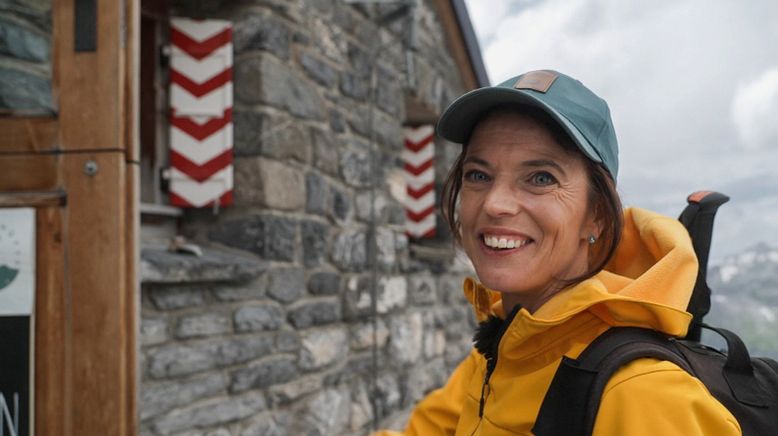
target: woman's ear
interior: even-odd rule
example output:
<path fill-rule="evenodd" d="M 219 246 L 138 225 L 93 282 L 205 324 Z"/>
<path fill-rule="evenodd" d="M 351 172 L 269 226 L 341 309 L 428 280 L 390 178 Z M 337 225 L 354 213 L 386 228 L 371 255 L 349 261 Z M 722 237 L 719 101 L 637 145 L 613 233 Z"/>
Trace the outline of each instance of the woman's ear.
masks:
<path fill-rule="evenodd" d="M 602 209 L 599 205 L 595 205 L 590 208 L 586 224 L 584 227 L 585 232 L 584 238 L 588 239 L 592 236 L 594 236 L 595 240 L 599 240 L 604 230 L 604 214 L 602 213 Z"/>

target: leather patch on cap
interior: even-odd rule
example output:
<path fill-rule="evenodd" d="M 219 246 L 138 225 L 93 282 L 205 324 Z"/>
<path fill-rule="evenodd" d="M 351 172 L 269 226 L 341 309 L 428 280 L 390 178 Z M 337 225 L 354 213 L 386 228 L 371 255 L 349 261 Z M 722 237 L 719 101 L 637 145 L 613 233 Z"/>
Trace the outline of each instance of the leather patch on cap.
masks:
<path fill-rule="evenodd" d="M 512 86 L 516 89 L 531 89 L 545 94 L 559 75 L 554 72 L 545 70 L 539 70 L 526 73 Z"/>

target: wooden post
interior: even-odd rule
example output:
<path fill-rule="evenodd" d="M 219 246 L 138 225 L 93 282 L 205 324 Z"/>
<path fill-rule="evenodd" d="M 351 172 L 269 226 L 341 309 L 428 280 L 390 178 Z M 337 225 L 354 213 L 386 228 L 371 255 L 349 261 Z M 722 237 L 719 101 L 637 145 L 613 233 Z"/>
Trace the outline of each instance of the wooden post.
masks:
<path fill-rule="evenodd" d="M 55 117 L 0 119 L 0 207 L 36 207 L 35 398 L 34 434 L 50 436 L 103 435 L 129 436 L 137 434 L 137 336 L 139 295 L 137 273 L 139 216 L 138 211 L 138 86 L 139 0 L 101 1 L 58 0 L 52 3 L 52 91 L 57 113 Z M 83 51 L 76 51 L 75 18 L 78 6 L 96 5 L 96 20 L 89 23 L 90 13 L 79 15 L 79 25 L 95 31 L 81 38 Z"/>

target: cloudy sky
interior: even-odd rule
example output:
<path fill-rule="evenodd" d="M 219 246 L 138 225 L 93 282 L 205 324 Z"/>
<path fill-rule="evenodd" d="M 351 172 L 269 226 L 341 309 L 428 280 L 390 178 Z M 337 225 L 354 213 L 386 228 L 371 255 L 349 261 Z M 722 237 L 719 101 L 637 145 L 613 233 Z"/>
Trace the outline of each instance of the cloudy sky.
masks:
<path fill-rule="evenodd" d="M 717 190 L 733 197 L 717 218 L 712 254 L 713 262 L 762 241 L 778 247 L 778 47 L 778 0 L 654 0 L 466 0 L 491 82 L 495 84 L 526 70 L 555 69 L 577 78 L 609 102 L 621 148 L 619 189 L 626 204 L 648 208 L 674 216 L 681 212 L 686 194 L 699 189 Z"/>

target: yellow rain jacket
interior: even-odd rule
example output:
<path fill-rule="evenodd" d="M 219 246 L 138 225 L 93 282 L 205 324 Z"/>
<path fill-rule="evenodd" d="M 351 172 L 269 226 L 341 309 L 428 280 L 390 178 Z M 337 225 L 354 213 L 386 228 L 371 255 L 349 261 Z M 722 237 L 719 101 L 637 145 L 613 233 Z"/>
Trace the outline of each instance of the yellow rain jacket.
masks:
<path fill-rule="evenodd" d="M 589 279 L 558 293 L 532 314 L 523 308 L 518 312 L 500 340 L 495 368 L 485 387 L 486 359 L 475 350 L 457 367 L 445 386 L 431 393 L 416 406 L 404 432 L 382 431 L 377 436 L 417 435 L 424 436 L 444 435 L 471 436 L 529 435 L 543 399 L 563 355 L 574 358 L 595 338 L 611 326 L 635 326 L 651 328 L 673 336 L 685 336 L 691 317 L 685 310 L 696 279 L 697 263 L 688 234 L 677 220 L 634 208 L 625 210 L 625 225 L 622 241 L 615 256 L 606 269 Z M 713 397 L 702 383 L 672 363 L 646 358 L 636 360 L 617 371 L 606 386 L 593 432 L 597 436 L 652 436 L 741 435 L 741 429 L 732 414 Z M 504 318 L 499 293 L 487 289 L 472 279 L 466 279 L 464 293 L 474 306 L 479 322 L 492 314 Z M 478 416 L 483 387 L 484 399 L 483 415 Z"/>

